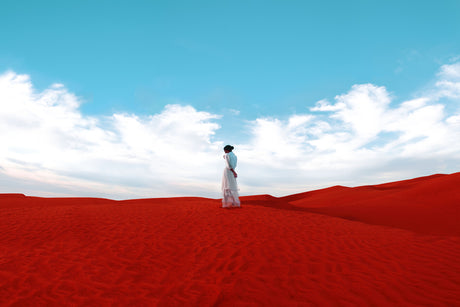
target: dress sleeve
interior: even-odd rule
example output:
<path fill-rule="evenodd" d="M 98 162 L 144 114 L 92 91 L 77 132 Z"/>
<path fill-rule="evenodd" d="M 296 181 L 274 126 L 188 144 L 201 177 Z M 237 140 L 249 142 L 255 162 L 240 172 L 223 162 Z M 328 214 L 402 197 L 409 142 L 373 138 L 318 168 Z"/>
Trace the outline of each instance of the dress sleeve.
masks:
<path fill-rule="evenodd" d="M 227 163 L 227 167 L 230 169 L 235 169 L 236 167 L 236 156 L 234 154 L 230 153 L 228 155 L 227 153 L 226 159 Z"/>
<path fill-rule="evenodd" d="M 228 169 L 232 169 L 233 167 L 232 168 L 231 158 L 229 154 L 226 154 L 225 157 L 226 162 L 226 166 Z"/>

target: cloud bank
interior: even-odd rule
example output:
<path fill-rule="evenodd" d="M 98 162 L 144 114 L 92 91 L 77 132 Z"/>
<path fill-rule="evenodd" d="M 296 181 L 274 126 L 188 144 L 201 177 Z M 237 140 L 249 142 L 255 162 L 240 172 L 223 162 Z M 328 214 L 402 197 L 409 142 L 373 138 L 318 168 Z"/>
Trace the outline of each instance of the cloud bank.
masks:
<path fill-rule="evenodd" d="M 221 160 L 223 141 L 219 139 L 220 124 L 225 120 L 222 116 L 198 110 L 187 104 L 166 105 L 160 113 L 148 116 L 132 114 L 117 114 L 101 117 L 87 116 L 80 111 L 81 100 L 60 84 L 55 84 L 40 92 L 35 89 L 29 76 L 9 71 L 0 75 L 0 192 L 19 192 L 31 195 L 48 196 L 56 195 L 128 198 L 190 195 L 219 197 L 220 178 L 223 165 Z M 447 173 L 460 171 L 460 68 L 459 62 L 441 66 L 432 86 L 413 99 L 397 103 L 391 93 L 384 87 L 372 84 L 354 84 L 348 92 L 335 96 L 334 101 L 322 100 L 303 114 L 294 114 L 285 120 L 275 117 L 255 119 L 247 122 L 251 137 L 248 142 L 235 145 L 239 161 L 240 185 L 242 194 L 268 193 L 282 195 L 338 184 L 353 185 L 390 181 L 441 172 Z"/>
<path fill-rule="evenodd" d="M 13 190 L 42 195 L 92 195 L 112 197 L 143 197 L 177 195 L 184 193 L 194 193 L 216 189 L 218 178 L 212 170 L 221 165 L 215 160 L 220 152 L 221 143 L 209 141 L 211 137 L 220 126 L 212 120 L 219 119 L 217 115 L 197 111 L 192 106 L 169 105 L 159 114 L 142 117 L 131 114 L 114 114 L 109 117 L 97 118 L 83 115 L 79 110 L 81 101 L 61 85 L 56 84 L 42 92 L 36 92 L 28 76 L 7 72 L 0 76 L 0 162 L 2 181 L 8 184 L 9 178 L 14 179 L 16 187 L 7 187 L 4 192 Z M 35 181 L 38 189 L 32 189 Z M 49 185 L 50 189 L 43 188 L 44 184 Z"/>

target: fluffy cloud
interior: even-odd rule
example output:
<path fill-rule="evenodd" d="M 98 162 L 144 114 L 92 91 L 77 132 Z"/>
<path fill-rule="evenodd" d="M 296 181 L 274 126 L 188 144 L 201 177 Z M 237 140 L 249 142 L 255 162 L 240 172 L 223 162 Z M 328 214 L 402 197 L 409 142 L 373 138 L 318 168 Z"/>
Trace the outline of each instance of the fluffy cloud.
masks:
<path fill-rule="evenodd" d="M 86 116 L 79 111 L 80 100 L 62 85 L 56 84 L 41 92 L 35 90 L 28 76 L 7 72 L 0 76 L 0 178 L 2 192 L 21 192 L 34 195 L 63 195 L 100 196 L 114 198 L 151 197 L 185 195 L 219 197 L 219 184 L 222 166 L 221 156 L 223 143 L 219 139 L 221 116 L 197 110 L 189 105 L 166 105 L 162 112 L 149 116 L 140 116 L 133 114 L 115 114 L 104 117 Z M 460 101 L 460 62 L 442 66 L 430 90 L 410 100 L 397 102 L 385 87 L 369 84 L 353 85 L 348 92 L 335 97 L 333 101 L 322 100 L 304 114 L 295 114 L 286 119 L 274 117 L 258 118 L 249 122 L 250 139 L 246 143 L 234 144 L 239 158 L 240 185 L 242 194 L 270 193 L 276 195 L 288 194 L 336 184 L 352 185 L 376 183 L 442 172 L 446 173 L 458 171 L 460 167 Z"/>
<path fill-rule="evenodd" d="M 368 84 L 354 85 L 348 93 L 336 96 L 334 103 L 324 100 L 319 101 L 306 115 L 295 115 L 284 121 L 274 118 L 257 119 L 251 122 L 253 138 L 249 144 L 240 144 L 242 160 L 248 162 L 246 178 L 250 189 L 262 193 L 264 189 L 282 194 L 338 184 L 352 185 L 382 182 L 425 175 L 437 172 L 455 172 L 460 170 L 460 143 L 455 140 L 460 140 L 460 112 L 449 114 L 445 111 L 445 103 L 460 111 L 460 63 L 442 66 L 430 94 L 401 102 L 397 107 L 391 107 L 390 103 L 394 100 L 386 88 Z M 298 121 L 298 125 L 291 124 Z"/>
<path fill-rule="evenodd" d="M 28 182 L 47 183 L 51 187 L 61 186 L 65 195 L 94 195 L 112 197 L 140 197 L 206 193 L 210 190 L 218 190 L 218 184 L 211 184 L 210 177 L 216 182 L 219 175 L 209 170 L 217 169 L 220 161 L 214 162 L 216 156 L 221 153 L 221 143 L 211 141 L 211 137 L 220 126 L 212 121 L 220 116 L 195 110 L 192 106 L 167 105 L 162 113 L 142 118 L 132 114 L 114 114 L 110 117 L 98 118 L 82 115 L 79 110 L 80 100 L 62 86 L 57 84 L 40 93 L 35 91 L 28 76 L 8 72 L 0 76 L 0 138 L 2 145 L 0 149 L 0 164 L 3 177 L 15 178 Z M 17 186 L 16 192 L 26 192 L 22 186 Z M 57 194 L 44 190 L 40 195 Z"/>
<path fill-rule="evenodd" d="M 446 98 L 459 99 L 460 97 L 460 62 L 455 64 L 447 65 L 443 65 L 440 70 L 438 74 L 438 79 L 436 83 L 436 87 L 435 96 L 437 98 L 448 97 Z"/>

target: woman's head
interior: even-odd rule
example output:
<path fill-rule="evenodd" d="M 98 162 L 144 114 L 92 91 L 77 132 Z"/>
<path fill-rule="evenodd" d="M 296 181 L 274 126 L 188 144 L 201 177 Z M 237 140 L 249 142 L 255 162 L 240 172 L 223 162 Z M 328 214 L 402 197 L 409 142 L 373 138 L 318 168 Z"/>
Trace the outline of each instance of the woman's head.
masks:
<path fill-rule="evenodd" d="M 231 151 L 235 148 L 234 147 L 230 145 L 227 145 L 223 148 L 226 153 L 231 152 L 233 152 Z"/>

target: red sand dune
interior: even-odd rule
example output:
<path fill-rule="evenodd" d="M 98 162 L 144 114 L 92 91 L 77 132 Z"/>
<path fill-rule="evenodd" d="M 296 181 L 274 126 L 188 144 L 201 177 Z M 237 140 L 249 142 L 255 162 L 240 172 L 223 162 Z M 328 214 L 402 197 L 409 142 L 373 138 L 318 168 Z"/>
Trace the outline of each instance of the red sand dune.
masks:
<path fill-rule="evenodd" d="M 335 187 L 278 198 L 267 195 L 242 197 L 243 209 L 225 210 L 220 208 L 220 200 L 200 198 L 172 198 L 117 201 L 91 198 L 47 198 L 29 197 L 19 194 L 0 194 L 0 306 L 111 306 L 233 306 L 237 305 L 312 306 L 460 306 L 460 172 L 449 175 L 438 175 L 379 185 L 352 188 Z"/>

